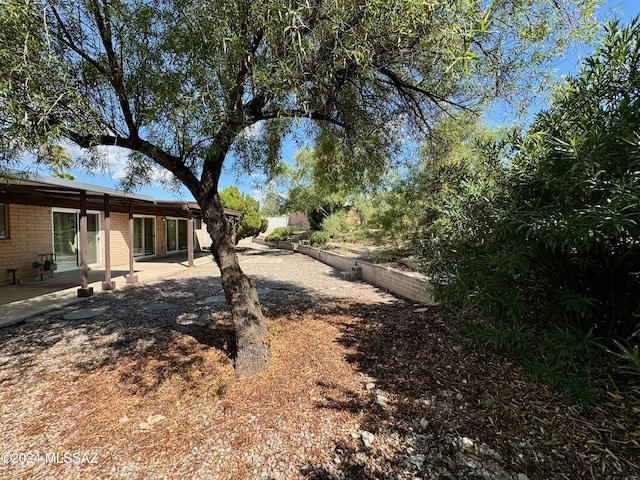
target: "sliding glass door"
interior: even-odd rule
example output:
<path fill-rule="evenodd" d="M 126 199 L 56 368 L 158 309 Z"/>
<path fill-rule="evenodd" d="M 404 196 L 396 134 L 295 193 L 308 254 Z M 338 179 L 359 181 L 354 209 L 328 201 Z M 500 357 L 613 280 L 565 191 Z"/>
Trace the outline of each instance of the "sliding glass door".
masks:
<path fill-rule="evenodd" d="M 155 254 L 155 217 L 134 217 L 134 256 L 142 257 L 143 256 L 151 256 Z"/>
<path fill-rule="evenodd" d="M 53 210 L 53 253 L 56 253 L 58 270 L 66 270 L 75 269 L 80 266 L 79 237 L 80 212 L 73 210 Z M 99 239 L 100 227 L 99 213 L 87 213 L 87 263 L 90 265 L 96 265 L 100 263 L 100 243 Z M 42 253 L 51 253 L 49 252 L 39 252 Z"/>
<path fill-rule="evenodd" d="M 57 258 L 57 266 L 59 270 L 67 270 L 77 268 L 79 263 L 78 250 L 78 237 L 79 225 L 77 212 L 69 212 L 53 211 L 53 238 L 54 252 Z M 40 252 L 44 254 L 50 252 Z"/>
<path fill-rule="evenodd" d="M 187 236 L 188 232 L 188 222 L 186 219 L 168 218 L 166 220 L 167 246 L 167 252 L 171 252 L 187 250 L 188 246 L 188 240 Z"/>

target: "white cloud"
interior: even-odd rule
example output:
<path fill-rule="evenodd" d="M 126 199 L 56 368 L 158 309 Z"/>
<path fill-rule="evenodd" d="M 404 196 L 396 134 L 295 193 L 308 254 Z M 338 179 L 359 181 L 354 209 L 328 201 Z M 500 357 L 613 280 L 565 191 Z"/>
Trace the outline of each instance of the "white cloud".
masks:
<path fill-rule="evenodd" d="M 102 166 L 102 168 L 114 181 L 119 182 L 126 178 L 127 174 L 128 157 L 130 153 L 128 149 L 112 146 L 99 146 L 94 151 L 99 155 Z M 172 181 L 173 175 L 165 169 L 157 165 L 153 164 L 149 173 L 152 186 L 165 186 Z M 89 151 L 72 143 L 65 146 L 73 158 L 79 159 L 87 154 Z"/>
<path fill-rule="evenodd" d="M 250 140 L 258 137 L 262 132 L 262 126 L 263 122 L 261 121 L 251 125 L 243 130 L 241 134 L 244 138 Z"/>

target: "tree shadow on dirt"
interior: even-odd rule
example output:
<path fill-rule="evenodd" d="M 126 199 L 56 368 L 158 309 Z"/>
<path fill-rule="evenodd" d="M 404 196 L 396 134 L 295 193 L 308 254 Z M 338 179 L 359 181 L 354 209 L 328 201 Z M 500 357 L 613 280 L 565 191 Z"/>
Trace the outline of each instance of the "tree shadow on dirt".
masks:
<path fill-rule="evenodd" d="M 252 276 L 267 316 L 282 316 L 292 321 L 309 315 L 322 315 L 324 321 L 333 323 L 340 333 L 337 341 L 346 351 L 345 361 L 364 377 L 360 391 L 349 391 L 320 380 L 317 387 L 325 393 L 315 404 L 319 415 L 329 409 L 364 415 L 359 428 L 376 436 L 371 446 L 365 446 L 359 436 L 335 438 L 335 462 L 331 465 L 300 465 L 300 474 L 310 479 L 463 478 L 506 478 L 500 465 L 523 471 L 516 452 L 503 451 L 500 458 L 476 449 L 465 452 L 459 442 L 462 437 L 496 440 L 508 422 L 522 422 L 518 417 L 501 410 L 499 419 L 487 398 L 499 398 L 500 392 L 482 390 L 482 384 L 472 380 L 485 373 L 484 359 L 450 342 L 451 332 L 434 307 L 418 312 L 413 303 L 401 300 L 367 304 L 349 296 L 351 283 L 340 281 L 338 271 L 331 271 L 328 291 L 320 291 L 263 276 Z M 94 296 L 79 308 L 106 309 L 101 315 L 88 319 L 64 320 L 64 310 L 35 321 L 0 330 L 0 372 L 5 369 L 18 377 L 20 373 L 39 369 L 42 358 L 64 354 L 65 365 L 73 367 L 80 375 L 118 369 L 121 386 L 134 394 L 147 394 L 160 389 L 166 380 L 176 376 L 187 379 L 216 354 L 217 361 L 231 363 L 234 355 L 233 330 L 219 276 L 167 280 Z M 486 412 L 485 419 L 467 418 L 464 410 L 471 405 Z M 273 256 L 274 252 L 256 254 Z"/>
<path fill-rule="evenodd" d="M 235 353 L 233 327 L 219 277 L 196 277 L 184 279 L 171 279 L 94 296 L 74 309 L 105 309 L 102 314 L 88 319 L 65 320 L 66 309 L 40 319 L 0 330 L 0 369 L 24 372 L 38 369 L 43 356 L 64 355 L 65 364 L 81 375 L 117 369 L 120 386 L 132 395 L 145 395 L 157 391 L 169 379 L 177 377 L 187 380 L 198 370 L 203 369 L 211 351 L 219 352 L 220 362 L 232 362 Z M 389 304 L 362 304 L 347 297 L 350 285 L 341 283 L 339 272 L 333 270 L 325 274 L 330 280 L 327 292 L 309 289 L 293 283 L 255 275 L 251 277 L 256 285 L 265 314 L 269 317 L 280 316 L 292 321 L 305 318 L 307 314 L 354 318 L 353 322 L 335 323 L 341 332 L 338 342 L 350 350 L 346 360 L 375 381 L 377 390 L 419 398 L 425 383 L 427 368 L 408 375 L 408 366 L 421 362 L 417 345 L 425 341 L 411 332 L 407 343 L 397 343 L 408 335 L 403 330 L 407 317 L 398 323 L 397 318 L 411 315 L 412 304 L 400 300 Z M 389 478 L 387 473 L 405 469 L 402 457 L 363 448 L 358 441 L 349 443 L 336 438 L 336 455 L 342 460 L 338 469 L 343 478 Z M 364 398 L 357 392 L 340 391 L 338 386 L 319 381 L 318 386 L 327 393 L 315 403 L 318 410 L 335 409 L 352 413 L 367 412 L 362 428 L 378 434 L 378 424 L 388 421 L 388 412 L 374 402 L 375 396 Z M 310 478 L 335 478 L 330 471 L 316 466 L 302 466 L 300 471 Z M 400 406 L 393 413 L 399 418 L 412 416 L 410 409 Z M 378 474 L 371 470 L 370 458 L 377 458 L 380 463 Z M 394 431 L 404 439 L 409 431 L 403 427 Z M 340 293 L 339 298 L 333 298 L 333 292 Z M 258 257 L 268 254 L 259 251 Z"/>
<path fill-rule="evenodd" d="M 547 460 L 539 461 L 541 453 L 549 458 L 555 454 L 551 447 L 531 438 L 535 431 L 548 425 L 541 419 L 548 412 L 542 401 L 534 409 L 528 399 L 542 395 L 551 403 L 557 399 L 549 389 L 533 387 L 519 369 L 488 351 L 471 349 L 442 318 L 437 307 L 418 307 L 411 302 L 398 301 L 390 304 L 342 303 L 336 310 L 337 318 L 336 325 L 341 331 L 338 342 L 349 350 L 345 358 L 363 378 L 360 392 L 343 391 L 333 388 L 315 406 L 321 410 L 327 409 L 361 414 L 360 430 L 345 440 L 337 439 L 334 462 L 323 465 L 306 465 L 299 470 L 307 478 L 315 480 L 336 479 L 411 479 L 416 478 L 463 479 L 529 479 L 561 476 L 562 472 L 553 470 Z M 371 445 L 365 445 L 362 432 L 369 432 L 375 435 Z M 568 435 L 557 441 L 567 445 L 572 437 Z"/>
<path fill-rule="evenodd" d="M 444 345 L 444 337 L 448 332 L 435 307 L 428 307 L 419 313 L 413 303 L 400 300 L 390 304 L 341 304 L 338 312 L 354 320 L 337 324 L 341 332 L 338 342 L 349 350 L 345 360 L 364 376 L 360 392 L 333 390 L 316 404 L 318 410 L 333 409 L 363 415 L 359 430 L 347 441 L 337 441 L 333 465 L 305 466 L 300 471 L 307 478 L 315 480 L 336 479 L 355 479 L 422 478 L 483 478 L 483 471 L 460 467 L 460 447 L 451 441 L 462 435 L 451 431 L 446 420 L 429 415 L 429 406 L 440 401 L 439 396 L 446 395 L 445 403 L 457 396 L 465 376 L 459 367 L 451 365 L 450 370 L 437 364 L 449 354 Z M 362 432 L 370 432 L 375 436 L 371 445 L 365 445 L 361 436 Z M 455 416 L 456 405 L 450 404 L 446 408 Z M 441 368 L 445 368 L 450 375 L 443 375 Z"/>
<path fill-rule="evenodd" d="M 159 388 L 166 379 L 176 375 L 181 376 L 204 363 L 204 354 L 211 349 L 219 352 L 223 361 L 231 363 L 235 356 L 235 339 L 233 326 L 219 277 L 172 279 L 96 295 L 85 302 L 15 325 L 0 329 L 0 370 L 25 372 L 39 369 L 43 356 L 65 356 L 65 367 L 71 367 L 80 375 L 128 365 L 120 379 L 127 388 L 145 394 Z M 257 277 L 255 281 L 263 308 L 268 310 L 284 303 L 295 303 L 297 308 L 310 308 L 318 299 L 312 292 L 291 284 Z M 64 315 L 81 310 L 94 310 L 102 313 L 94 317 L 82 319 L 65 319 Z M 196 343 L 183 344 L 185 338 L 192 338 Z M 5 380 L 0 375 L 0 383 Z"/>

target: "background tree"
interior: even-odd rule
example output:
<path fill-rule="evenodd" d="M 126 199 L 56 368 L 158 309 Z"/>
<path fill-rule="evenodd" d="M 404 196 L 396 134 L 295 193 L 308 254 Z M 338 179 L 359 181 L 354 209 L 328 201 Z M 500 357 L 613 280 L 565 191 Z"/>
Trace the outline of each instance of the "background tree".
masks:
<path fill-rule="evenodd" d="M 260 216 L 260 207 L 259 202 L 247 194 L 242 194 L 236 186 L 231 186 L 224 189 L 220 192 L 220 199 L 223 206 L 230 209 L 241 211 L 243 214 L 239 222 L 238 229 L 236 233 L 236 243 L 243 238 L 256 236 L 263 232 L 265 232 L 268 226 L 267 219 Z"/>
<path fill-rule="evenodd" d="M 323 221 L 333 213 L 343 208 L 346 201 L 346 194 L 340 184 L 334 183 L 327 184 L 323 168 L 324 164 L 320 160 L 315 150 L 307 147 L 298 151 L 295 156 L 295 165 L 287 171 L 289 191 L 285 205 L 286 210 L 292 213 L 301 212 L 307 214 L 312 230 L 321 230 Z"/>
<path fill-rule="evenodd" d="M 88 149 L 105 144 L 130 150 L 128 185 L 145 181 L 149 161 L 157 163 L 187 187 L 201 207 L 236 331 L 237 347 L 236 371 L 240 376 L 258 372 L 270 362 L 268 334 L 253 283 L 242 272 L 227 230 L 217 185 L 229 152 L 239 161 L 235 168 L 278 170 L 281 138 L 297 127 L 313 138 L 327 180 L 352 184 L 377 178 L 403 135 L 420 133 L 447 110 L 474 109 L 489 99 L 509 93 L 535 80 L 547 70 L 548 61 L 561 51 L 593 12 L 595 0 L 531 1 L 525 2 L 458 0 L 417 1 L 357 0 L 180 0 L 2 0 L 0 8 L 0 142 L 5 158 L 13 159 L 66 139 Z M 92 168 L 95 155 L 85 159 Z"/>
<path fill-rule="evenodd" d="M 448 209 L 449 214 L 460 209 L 443 203 L 454 198 L 459 185 L 464 180 L 479 187 L 482 180 L 485 165 L 481 158 L 482 145 L 496 141 L 507 133 L 501 129 L 491 130 L 483 125 L 479 117 L 468 112 L 462 112 L 443 119 L 430 130 L 427 142 L 422 145 L 419 154 L 419 160 L 408 168 L 399 169 L 391 174 L 387 174 L 383 183 L 371 200 L 376 205 L 367 221 L 369 227 L 380 241 L 391 242 L 397 247 L 405 246 L 417 239 L 426 236 L 440 236 L 438 229 L 446 227 L 438 213 L 441 208 Z M 466 226 L 454 221 L 447 226 L 458 232 L 463 232 L 470 226 L 469 219 L 465 217 Z M 475 178 L 468 176 L 475 171 Z M 442 221 L 436 225 L 438 217 Z"/>
<path fill-rule="evenodd" d="M 276 186 L 267 188 L 260 203 L 260 213 L 265 216 L 280 216 L 288 213 L 286 206 L 287 196 L 280 192 Z"/>

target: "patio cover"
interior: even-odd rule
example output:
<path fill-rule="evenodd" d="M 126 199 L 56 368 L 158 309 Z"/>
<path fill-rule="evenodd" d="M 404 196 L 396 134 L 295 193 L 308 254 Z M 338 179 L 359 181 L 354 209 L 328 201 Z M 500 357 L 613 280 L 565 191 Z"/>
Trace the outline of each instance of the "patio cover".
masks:
<path fill-rule="evenodd" d="M 129 213 L 129 274 L 127 284 L 137 284 L 137 277 L 134 273 L 133 239 L 134 235 L 133 221 L 134 213 L 158 216 L 169 216 L 188 219 L 189 225 L 187 236 L 189 268 L 193 266 L 193 218 L 200 218 L 202 213 L 198 203 L 192 202 L 157 200 L 150 196 L 132 193 L 84 183 L 28 172 L 8 171 L 0 175 L 0 203 L 70 208 L 80 210 L 80 232 L 79 239 L 82 286 L 78 291 L 78 296 L 89 296 L 93 294 L 93 289 L 88 287 L 87 242 L 87 210 L 95 210 L 105 212 L 105 280 L 101 286 L 106 290 L 115 288 L 115 283 L 111 281 L 110 234 L 110 212 Z M 235 220 L 231 222 L 234 234 L 237 220 L 243 213 L 225 208 L 225 216 Z"/>

